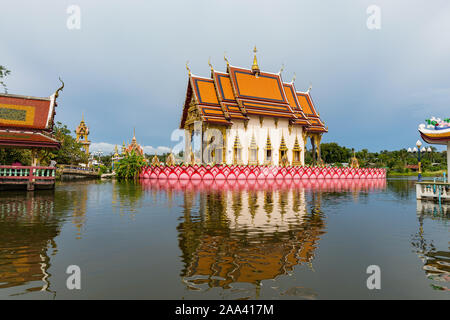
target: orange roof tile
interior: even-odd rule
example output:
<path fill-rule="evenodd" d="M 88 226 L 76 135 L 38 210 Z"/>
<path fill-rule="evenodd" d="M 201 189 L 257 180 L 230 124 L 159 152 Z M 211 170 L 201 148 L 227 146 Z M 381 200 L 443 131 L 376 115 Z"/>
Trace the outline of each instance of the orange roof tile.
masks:
<path fill-rule="evenodd" d="M 283 83 L 280 74 L 264 72 L 255 73 L 251 70 L 227 65 L 227 72 L 211 71 L 211 79 L 195 76 L 189 74 L 189 81 L 180 128 L 183 128 L 187 115 L 187 110 L 191 102 L 192 97 L 199 108 L 203 121 L 231 124 L 230 119 L 248 119 L 247 115 L 258 115 L 276 117 L 289 118 L 291 124 L 303 126 L 315 132 L 328 132 L 318 114 L 308 93 L 296 92 L 293 83 Z"/>

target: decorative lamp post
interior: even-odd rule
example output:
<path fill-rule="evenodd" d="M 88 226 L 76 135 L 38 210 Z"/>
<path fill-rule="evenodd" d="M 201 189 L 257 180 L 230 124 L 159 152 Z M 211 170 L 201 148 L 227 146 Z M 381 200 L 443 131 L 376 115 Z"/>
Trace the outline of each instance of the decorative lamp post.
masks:
<path fill-rule="evenodd" d="M 422 176 L 421 161 L 421 153 L 431 152 L 431 148 L 429 146 L 428 148 L 422 147 L 422 143 L 419 139 L 416 143 L 416 147 L 412 148 L 414 149 L 408 148 L 408 152 L 416 153 L 417 151 L 418 159 L 418 181 L 421 181 Z"/>

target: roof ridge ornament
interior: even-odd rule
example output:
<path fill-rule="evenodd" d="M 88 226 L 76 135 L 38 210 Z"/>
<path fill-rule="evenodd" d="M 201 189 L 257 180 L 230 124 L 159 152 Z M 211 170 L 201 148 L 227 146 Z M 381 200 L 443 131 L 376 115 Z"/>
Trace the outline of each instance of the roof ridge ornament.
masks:
<path fill-rule="evenodd" d="M 60 77 L 58 77 L 59 81 L 62 83 L 62 86 L 56 90 L 55 94 L 55 98 L 58 98 L 60 90 L 61 91 L 63 91 L 64 86 L 64 82 L 62 81 Z"/>
<path fill-rule="evenodd" d="M 260 71 L 258 64 L 256 55 L 257 51 L 256 45 L 255 45 L 253 50 L 254 54 L 253 64 L 252 65 L 251 69 L 253 73 L 257 76 L 259 75 Z"/>
<path fill-rule="evenodd" d="M 282 65 L 278 73 L 278 74 L 282 75 L 281 74 L 284 70 L 284 66 L 285 68 L 284 63 L 282 63 Z"/>
<path fill-rule="evenodd" d="M 186 68 L 188 72 L 188 75 L 191 76 L 191 71 L 188 64 L 189 64 L 189 61 L 186 61 Z"/>
<path fill-rule="evenodd" d="M 311 82 L 306 92 L 307 93 L 309 94 L 310 90 L 311 92 L 312 87 L 312 83 Z"/>
<path fill-rule="evenodd" d="M 209 57 L 208 62 L 209 67 L 210 66 L 212 72 L 214 70 L 212 65 L 211 62 L 211 57 Z"/>
<path fill-rule="evenodd" d="M 225 60 L 227 64 L 227 68 L 230 64 L 229 61 L 226 57 L 226 52 L 224 52 L 224 62 Z"/>
<path fill-rule="evenodd" d="M 295 82 L 296 78 L 296 74 L 295 71 L 291 82 L 293 84 Z"/>

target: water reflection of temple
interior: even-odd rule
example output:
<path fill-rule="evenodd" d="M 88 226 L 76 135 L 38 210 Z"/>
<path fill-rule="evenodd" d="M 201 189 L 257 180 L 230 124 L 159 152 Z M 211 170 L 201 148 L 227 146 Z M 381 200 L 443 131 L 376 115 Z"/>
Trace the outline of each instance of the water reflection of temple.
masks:
<path fill-rule="evenodd" d="M 440 205 L 434 202 L 417 200 L 417 214 L 419 225 L 417 233 L 413 235 L 411 244 L 417 254 L 424 264 L 423 267 L 426 277 L 432 281 L 431 286 L 433 289 L 438 290 L 450 291 L 450 252 L 448 246 L 445 249 L 440 246 L 432 239 L 427 238 L 427 234 L 424 229 L 424 222 L 427 220 L 431 220 L 436 223 L 439 224 L 443 223 L 445 225 L 448 223 L 450 210 L 450 205 L 446 204 L 442 204 Z"/>
<path fill-rule="evenodd" d="M 12 194 L 7 196 L 3 195 L 0 199 L 0 232 L 1 236 L 0 259 L 0 289 L 8 288 L 23 285 L 30 282 L 37 281 L 36 286 L 28 289 L 26 291 L 47 290 L 49 286 L 49 275 L 48 270 L 50 262 L 49 250 L 56 250 L 56 245 L 54 238 L 60 233 L 60 218 L 54 215 L 54 192 L 27 193 L 25 197 L 22 193 L 16 196 Z"/>
<path fill-rule="evenodd" d="M 326 232 L 325 218 L 321 210 L 322 192 L 347 189 L 351 191 L 384 188 L 386 181 L 354 181 L 346 184 L 342 181 L 302 182 L 278 185 L 275 181 L 263 184 L 248 182 L 244 184 L 229 182 L 211 182 L 146 180 L 143 186 L 155 194 L 159 191 L 170 192 L 179 192 L 183 198 L 183 216 L 177 228 L 179 236 L 179 243 L 183 265 L 181 276 L 189 289 L 196 290 L 206 287 L 220 287 L 226 289 L 241 283 L 251 284 L 254 288 L 253 296 L 257 296 L 262 281 L 290 274 L 297 265 L 304 265 L 308 268 L 313 268 L 313 263 L 321 236 Z"/>

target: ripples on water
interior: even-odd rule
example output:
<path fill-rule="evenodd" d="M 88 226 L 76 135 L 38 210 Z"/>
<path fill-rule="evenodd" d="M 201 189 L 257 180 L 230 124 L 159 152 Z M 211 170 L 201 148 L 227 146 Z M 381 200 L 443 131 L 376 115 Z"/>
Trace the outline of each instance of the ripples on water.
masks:
<path fill-rule="evenodd" d="M 171 285 L 169 297 L 176 299 L 187 296 L 197 298 L 219 297 L 237 299 L 260 298 L 294 298 L 313 299 L 320 298 L 327 284 L 314 276 L 325 267 L 317 257 L 318 249 L 323 246 L 322 259 L 337 253 L 348 263 L 359 256 L 346 256 L 347 247 L 339 248 L 342 252 L 336 253 L 328 249 L 329 241 L 323 244 L 328 233 L 331 240 L 337 232 L 345 243 L 346 231 L 341 224 L 350 212 L 383 204 L 387 210 L 404 206 L 416 207 L 413 181 L 359 180 L 306 180 L 289 183 L 273 181 L 269 183 L 249 182 L 185 182 L 144 180 L 140 183 L 96 182 L 68 183 L 60 184 L 54 192 L 15 193 L 1 192 L 0 197 L 0 297 L 20 296 L 39 291 L 50 293 L 53 297 L 64 292 L 64 283 L 51 273 L 66 266 L 52 265 L 59 253 L 57 248 L 62 246 L 76 250 L 77 244 L 86 241 L 89 248 L 84 259 L 93 264 L 91 256 L 107 254 L 95 237 L 108 237 L 113 233 L 119 236 L 109 238 L 108 247 L 126 248 L 114 253 L 114 259 L 121 259 L 117 255 L 126 255 L 129 262 L 114 266 L 133 279 L 178 277 L 179 282 Z M 431 287 L 441 292 L 449 289 L 449 247 L 436 246 L 433 237 L 442 233 L 442 224 L 448 224 L 447 207 L 437 207 L 428 203 L 417 203 L 417 210 L 411 211 L 418 226 L 415 233 L 400 233 L 408 238 L 409 247 L 423 263 L 423 269 Z M 149 260 L 142 260 L 137 246 L 154 243 L 153 234 L 161 231 L 169 234 L 174 229 L 176 236 L 168 241 L 176 243 L 177 251 L 153 253 Z M 168 265 L 167 271 L 137 274 L 137 269 L 167 256 L 178 261 L 179 267 L 174 275 Z M 111 289 L 99 280 L 93 279 L 100 294 L 86 297 L 108 298 Z M 158 288 L 144 288 L 153 294 L 137 294 L 140 298 L 157 297 Z M 112 266 L 95 261 L 99 270 L 109 270 Z M 438 231 L 424 232 L 424 224 L 428 222 Z M 174 212 L 176 216 L 173 222 L 159 220 Z M 270 291 L 263 291 L 263 284 L 271 280 Z M 311 277 L 308 285 L 296 278 Z M 139 232 L 142 226 L 148 228 L 146 233 Z M 133 218 L 125 221 L 119 217 L 125 216 Z M 157 212 L 158 216 L 151 216 L 148 212 Z M 214 289 L 220 289 L 222 293 L 218 296 Z M 133 253 L 127 249 L 134 249 L 139 252 Z M 73 228 L 73 235 L 66 229 Z M 398 250 L 395 245 L 390 250 Z"/>

